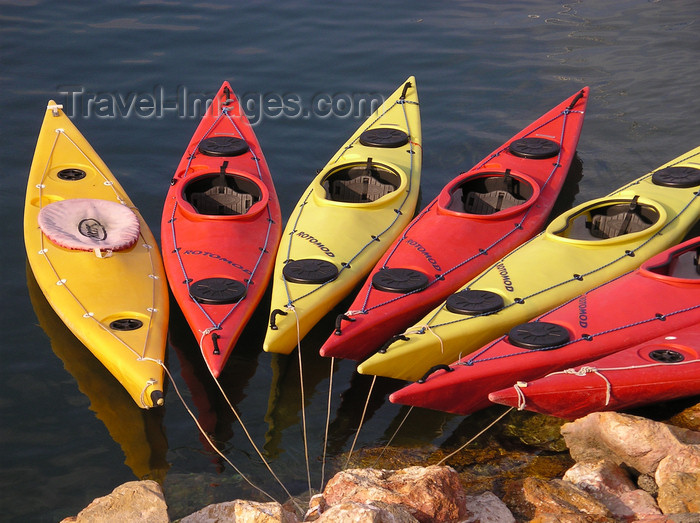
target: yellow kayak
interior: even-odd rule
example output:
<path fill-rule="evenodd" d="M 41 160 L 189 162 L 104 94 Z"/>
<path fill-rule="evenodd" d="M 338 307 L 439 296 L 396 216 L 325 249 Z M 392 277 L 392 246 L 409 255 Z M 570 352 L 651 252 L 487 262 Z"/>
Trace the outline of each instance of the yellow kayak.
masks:
<path fill-rule="evenodd" d="M 476 277 L 406 332 L 383 353 L 376 353 L 357 367 L 360 373 L 417 381 L 435 367 L 452 363 L 505 333 L 515 326 L 603 283 L 638 267 L 647 259 L 679 242 L 700 218 L 700 146 L 612 193 L 606 197 L 584 203 L 556 218 L 545 231 L 506 256 Z"/>
<path fill-rule="evenodd" d="M 74 378 L 78 388 L 89 400 L 89 408 L 104 425 L 112 438 L 121 448 L 125 458 L 124 462 L 138 479 L 152 479 L 162 484 L 170 466 L 167 459 L 168 444 L 163 425 L 164 409 L 156 409 L 144 410 L 137 407 L 129 395 L 120 384 L 68 329 L 48 303 L 38 285 L 30 267 L 27 267 L 27 284 L 32 305 L 40 326 L 49 338 L 54 353 L 61 360 L 66 371 Z"/>
<path fill-rule="evenodd" d="M 55 102 L 51 101 L 47 108 L 39 136 L 29 176 L 24 211 L 24 239 L 29 263 L 39 286 L 50 304 L 64 323 L 121 383 L 139 407 L 148 408 L 163 404 L 164 370 L 162 364 L 165 351 L 169 309 L 167 286 L 161 257 L 154 237 L 140 214 L 105 164 Z"/>
<path fill-rule="evenodd" d="M 383 253 L 413 217 L 418 197 L 422 158 L 422 143 L 419 108 L 415 79 L 411 76 L 386 100 L 348 140 L 314 179 L 294 209 L 284 231 L 275 264 L 272 287 L 271 316 L 263 346 L 265 351 L 288 354 L 296 347 L 300 339 L 365 277 Z"/>

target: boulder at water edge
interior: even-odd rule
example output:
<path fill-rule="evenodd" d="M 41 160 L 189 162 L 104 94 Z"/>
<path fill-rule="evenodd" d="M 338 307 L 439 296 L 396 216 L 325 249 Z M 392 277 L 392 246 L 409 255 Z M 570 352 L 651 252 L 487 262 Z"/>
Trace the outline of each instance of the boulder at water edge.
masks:
<path fill-rule="evenodd" d="M 123 484 L 114 489 L 112 493 L 94 500 L 76 516 L 64 519 L 62 523 L 74 522 L 79 523 L 105 523 L 118 521 L 148 523 L 166 523 L 170 521 L 167 511 L 167 507 L 161 487 L 157 482 L 150 480 L 134 481 Z"/>
<path fill-rule="evenodd" d="M 323 494 L 326 506 L 331 507 L 340 503 L 349 501 L 363 503 L 370 501 L 379 501 L 392 505 L 396 504 L 405 506 L 411 515 L 422 522 L 458 521 L 466 516 L 465 494 L 458 475 L 451 467 L 434 466 L 422 467 L 417 466 L 399 470 L 351 469 L 339 472 L 326 485 Z"/>

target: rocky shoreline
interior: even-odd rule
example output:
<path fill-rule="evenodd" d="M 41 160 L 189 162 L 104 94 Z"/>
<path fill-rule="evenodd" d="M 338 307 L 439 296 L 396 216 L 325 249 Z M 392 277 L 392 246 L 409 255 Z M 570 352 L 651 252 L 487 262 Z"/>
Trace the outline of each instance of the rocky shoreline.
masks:
<path fill-rule="evenodd" d="M 390 469 L 354 468 L 340 471 L 328 481 L 323 491 L 302 506 L 297 499 L 284 504 L 237 500 L 209 505 L 176 521 L 183 523 L 208 523 L 228 521 L 249 522 L 387 522 L 606 522 L 630 521 L 700 523 L 700 404 L 696 404 L 664 423 L 633 415 L 610 412 L 594 413 L 575 421 L 561 425 L 561 433 L 571 459 L 569 467 L 555 477 L 545 479 L 536 475 L 504 481 L 498 488 L 488 488 L 488 483 L 478 482 L 462 471 L 459 462 L 447 460 L 447 464 Z M 106 496 L 95 500 L 77 515 L 64 519 L 62 523 L 119 521 L 170 522 L 167 503 L 161 486 L 153 480 L 127 482 Z"/>

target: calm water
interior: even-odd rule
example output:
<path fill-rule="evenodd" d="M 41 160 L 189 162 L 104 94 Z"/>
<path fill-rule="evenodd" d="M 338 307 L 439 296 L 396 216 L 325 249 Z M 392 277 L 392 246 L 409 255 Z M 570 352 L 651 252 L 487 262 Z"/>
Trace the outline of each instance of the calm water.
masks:
<path fill-rule="evenodd" d="M 173 518 L 209 502 L 248 494 L 237 473 L 212 455 L 171 385 L 164 409 L 144 413 L 134 406 L 116 383 L 56 319 L 27 273 L 22 234 L 22 210 L 27 175 L 46 102 L 52 97 L 66 106 L 74 121 L 121 182 L 158 237 L 161 210 L 169 180 L 198 121 L 190 104 L 199 95 L 213 94 L 225 78 L 251 105 L 251 116 L 262 115 L 256 127 L 287 216 L 314 174 L 365 118 L 346 114 L 369 95 L 387 95 L 410 75 L 417 76 L 424 135 L 423 202 L 431 200 L 448 180 L 471 166 L 543 112 L 587 84 L 592 90 L 579 150 L 584 175 L 578 186 L 568 188 L 576 203 L 601 195 L 698 145 L 697 95 L 700 84 L 700 4 L 695 0 L 593 0 L 560 4 L 538 0 L 511 2 L 355 2 L 315 4 L 301 1 L 228 3 L 151 0 L 120 2 L 0 1 L 0 90 L 2 190 L 2 312 L 5 328 L 0 344 L 0 512 L 7 521 L 55 521 L 72 514 L 121 483 L 141 477 L 164 478 Z M 299 376 L 296 359 L 261 354 L 263 313 L 250 326 L 221 383 L 271 463 L 294 495 L 307 489 L 300 424 Z M 238 469 L 280 499 L 285 497 L 255 456 L 240 427 L 202 370 L 195 342 L 174 307 L 168 363 L 177 386 L 202 425 L 212 433 Z M 311 472 L 314 488 L 320 484 L 322 441 L 328 395 L 328 364 L 316 352 L 330 331 L 335 311 L 303 344 Z M 349 451 L 370 382 L 354 373 L 354 364 L 341 361 L 334 376 L 329 458 Z M 429 412 L 413 413 L 395 441 L 401 445 L 438 445 L 498 413 L 494 410 L 466 419 Z M 379 382 L 356 449 L 385 443 L 406 411 L 385 399 L 393 384 Z M 321 96 L 339 103 L 331 116 L 310 110 L 307 117 L 260 112 L 260 102 L 271 97 L 295 96 L 306 110 Z M 150 100 L 140 111 L 127 109 L 136 98 Z"/>

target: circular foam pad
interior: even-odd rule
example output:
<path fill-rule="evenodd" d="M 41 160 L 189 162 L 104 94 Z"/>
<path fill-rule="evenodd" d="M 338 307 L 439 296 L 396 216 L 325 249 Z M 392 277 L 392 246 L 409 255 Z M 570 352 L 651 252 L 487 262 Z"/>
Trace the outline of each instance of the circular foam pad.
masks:
<path fill-rule="evenodd" d="M 83 251 L 106 250 L 118 251 L 126 249 L 134 245 L 138 239 L 140 231 L 139 220 L 135 213 L 125 205 L 111 201 L 96 199 L 69 199 L 54 202 L 42 208 L 38 216 L 38 224 L 43 233 L 56 245 L 70 249 Z"/>

